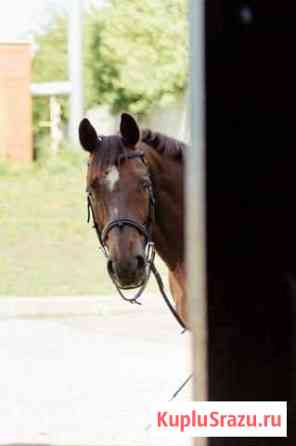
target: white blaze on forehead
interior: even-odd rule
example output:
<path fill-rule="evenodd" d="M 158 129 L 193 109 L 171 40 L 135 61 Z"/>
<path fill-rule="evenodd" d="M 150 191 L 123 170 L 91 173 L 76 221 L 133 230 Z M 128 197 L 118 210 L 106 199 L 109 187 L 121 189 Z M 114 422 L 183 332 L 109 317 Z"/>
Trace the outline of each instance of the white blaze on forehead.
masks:
<path fill-rule="evenodd" d="M 112 167 L 108 173 L 105 178 L 107 184 L 110 191 L 112 192 L 116 184 L 120 177 L 118 169 L 114 166 L 112 166 Z"/>

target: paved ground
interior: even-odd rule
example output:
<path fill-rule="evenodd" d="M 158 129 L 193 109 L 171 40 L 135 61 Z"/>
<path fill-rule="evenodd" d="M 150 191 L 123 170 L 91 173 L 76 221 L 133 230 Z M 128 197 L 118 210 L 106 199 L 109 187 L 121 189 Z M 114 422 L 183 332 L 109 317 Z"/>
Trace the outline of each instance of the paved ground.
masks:
<path fill-rule="evenodd" d="M 83 316 L 74 316 L 76 310 L 67 317 L 67 311 L 49 311 L 52 303 L 44 301 L 38 310 L 31 300 L 22 300 L 22 305 L 11 299 L 0 303 L 0 444 L 24 444 L 120 446 L 180 446 L 190 445 L 189 441 L 178 438 L 158 438 L 146 432 L 145 428 L 149 422 L 149 407 L 157 401 L 166 401 L 190 372 L 189 357 L 189 334 L 180 335 L 180 329 L 158 296 L 147 296 L 142 307 L 134 306 L 121 302 L 118 297 L 95 299 L 89 304 L 93 311 Z M 30 318 L 30 305 L 35 308 L 34 318 Z M 188 398 L 189 387 L 181 398 Z M 47 309 L 42 316 L 42 306 Z M 16 310 L 23 306 L 24 311 Z M 61 317 L 54 317 L 58 312 Z"/>

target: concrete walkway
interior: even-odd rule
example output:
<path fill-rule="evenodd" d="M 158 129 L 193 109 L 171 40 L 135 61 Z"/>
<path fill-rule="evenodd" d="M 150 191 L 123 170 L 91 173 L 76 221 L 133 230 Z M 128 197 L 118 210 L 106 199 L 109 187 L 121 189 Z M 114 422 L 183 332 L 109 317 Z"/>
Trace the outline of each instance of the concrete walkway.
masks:
<path fill-rule="evenodd" d="M 187 446 L 191 441 L 178 437 L 157 437 L 144 431 L 149 421 L 149 408 L 159 401 L 165 403 L 190 372 L 189 357 L 189 334 L 180 335 L 180 329 L 159 296 L 145 296 L 143 306 L 130 305 L 120 301 L 118 296 L 102 298 L 26 299 L 0 298 L 0 444 L 23 444 L 121 446 Z M 179 399 L 189 399 L 189 386 Z"/>

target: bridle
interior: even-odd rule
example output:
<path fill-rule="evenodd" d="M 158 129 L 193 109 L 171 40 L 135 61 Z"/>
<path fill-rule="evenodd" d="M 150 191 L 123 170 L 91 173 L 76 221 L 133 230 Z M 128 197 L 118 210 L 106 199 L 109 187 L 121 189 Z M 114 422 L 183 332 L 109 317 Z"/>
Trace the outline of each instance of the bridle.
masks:
<path fill-rule="evenodd" d="M 145 250 L 145 274 L 143 280 L 135 286 L 123 286 L 119 284 L 117 279 L 111 268 L 109 267 L 110 263 L 108 261 L 108 272 L 121 297 L 128 302 L 140 304 L 138 300 L 145 289 L 150 277 L 151 271 L 151 267 L 154 261 L 155 255 L 155 248 L 152 239 L 152 229 L 155 219 L 155 199 L 152 186 L 149 186 L 149 203 L 148 216 L 145 224 L 142 224 L 133 219 L 123 217 L 111 220 L 101 229 L 96 221 L 91 193 L 88 191 L 87 196 L 88 218 L 88 223 L 92 215 L 93 225 L 96 231 L 100 246 L 106 258 L 110 261 L 109 251 L 106 243 L 109 233 L 115 228 L 121 229 L 125 226 L 129 226 L 137 230 L 144 238 Z M 117 164 L 120 164 L 124 160 L 139 159 L 146 165 L 143 152 L 133 152 L 120 157 Z M 139 289 L 135 296 L 130 299 L 125 296 L 122 291 L 123 290 L 137 289 L 138 287 Z"/>
<path fill-rule="evenodd" d="M 140 223 L 133 219 L 127 218 L 118 218 L 111 221 L 104 227 L 101 233 L 102 245 L 106 253 L 106 242 L 108 235 L 112 229 L 117 227 L 120 229 L 125 226 L 130 226 L 137 230 L 144 238 L 145 248 L 147 245 L 152 243 L 152 227 L 154 223 L 155 219 L 155 199 L 152 187 L 153 186 L 149 186 L 148 193 L 149 191 L 149 202 L 148 217 L 146 222 L 144 225 Z M 146 165 L 144 154 L 141 152 L 135 152 L 124 156 L 125 160 L 135 159 L 139 159 Z"/>
<path fill-rule="evenodd" d="M 97 222 L 94 211 L 93 198 L 91 192 L 87 189 L 87 204 L 88 216 L 87 220 L 89 224 L 91 216 L 92 217 L 93 225 L 100 243 L 100 247 L 108 261 L 108 272 L 110 277 L 122 299 L 132 304 L 141 304 L 138 300 L 144 291 L 147 285 L 152 272 L 155 277 L 162 295 L 167 305 L 174 316 L 183 329 L 186 330 L 186 326 L 171 303 L 165 292 L 164 285 L 160 275 L 154 263 L 155 257 L 155 246 L 152 237 L 152 230 L 155 219 L 155 206 L 156 202 L 152 186 L 149 186 L 149 202 L 148 217 L 144 225 L 133 219 L 127 218 L 120 218 L 114 219 L 109 222 L 101 229 Z M 143 280 L 135 286 L 122 286 L 118 281 L 114 273 L 110 267 L 110 257 L 106 243 L 109 233 L 115 228 L 121 229 L 125 226 L 129 226 L 135 229 L 144 237 L 145 249 L 145 274 Z M 143 152 L 137 151 L 125 154 L 120 157 L 117 164 L 119 164 L 123 161 L 133 159 L 139 159 L 147 166 Z M 129 299 L 124 295 L 123 290 L 138 289 L 136 295 Z"/>

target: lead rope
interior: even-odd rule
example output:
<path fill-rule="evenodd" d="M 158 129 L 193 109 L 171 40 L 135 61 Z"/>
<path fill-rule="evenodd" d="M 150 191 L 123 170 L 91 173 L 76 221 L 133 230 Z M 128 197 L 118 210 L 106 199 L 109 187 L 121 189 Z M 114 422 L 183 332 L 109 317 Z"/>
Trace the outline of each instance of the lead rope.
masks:
<path fill-rule="evenodd" d="M 172 304 L 169 299 L 165 291 L 165 289 L 162 278 L 157 269 L 154 263 L 152 263 L 151 268 L 152 271 L 156 280 L 160 291 L 163 298 L 169 309 L 177 321 L 181 326 L 184 330 L 180 333 L 182 334 L 184 333 L 188 330 L 182 319 L 180 317 Z M 174 393 L 170 399 L 169 398 L 169 402 L 173 401 L 184 388 L 189 383 L 193 376 L 193 373 L 190 373 L 190 374 Z M 146 426 L 145 430 L 148 431 L 151 429 L 152 425 L 150 424 Z"/>
<path fill-rule="evenodd" d="M 194 374 L 192 373 L 191 373 L 190 374 L 177 390 L 176 390 L 172 396 L 168 401 L 169 402 L 173 401 L 188 383 L 193 378 Z M 152 425 L 153 424 L 148 424 L 145 429 L 145 431 L 149 431 L 151 429 Z"/>
<path fill-rule="evenodd" d="M 182 334 L 187 331 L 187 328 L 183 321 L 175 309 L 167 295 L 165 291 L 165 289 L 162 278 L 155 265 L 154 262 L 151 265 L 151 269 L 157 282 L 159 289 L 164 300 L 169 309 L 179 324 L 183 329 Z"/>

